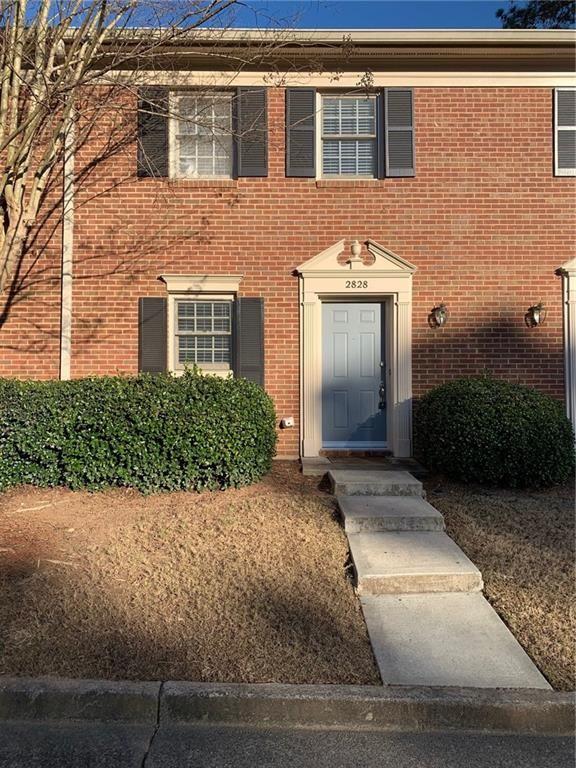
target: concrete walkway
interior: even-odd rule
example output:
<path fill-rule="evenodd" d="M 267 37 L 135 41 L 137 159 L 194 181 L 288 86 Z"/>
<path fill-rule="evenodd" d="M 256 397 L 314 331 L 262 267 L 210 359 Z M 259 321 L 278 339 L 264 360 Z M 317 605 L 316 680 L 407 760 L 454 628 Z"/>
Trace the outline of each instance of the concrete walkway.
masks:
<path fill-rule="evenodd" d="M 483 585 L 481 573 L 444 530 L 442 515 L 424 500 L 422 484 L 410 472 L 363 467 L 331 470 L 327 474 L 342 515 L 356 574 L 357 586 L 370 638 L 383 683 L 397 685 L 461 686 L 479 688 L 551 688 L 547 682 L 481 593 Z"/>

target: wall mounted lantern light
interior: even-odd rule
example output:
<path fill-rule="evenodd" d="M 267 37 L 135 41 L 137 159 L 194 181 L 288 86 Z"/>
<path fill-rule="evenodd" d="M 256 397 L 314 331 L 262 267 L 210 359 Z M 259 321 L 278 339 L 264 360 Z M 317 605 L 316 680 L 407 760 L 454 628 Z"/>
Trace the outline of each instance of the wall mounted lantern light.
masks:
<path fill-rule="evenodd" d="M 433 308 L 428 316 L 428 322 L 431 328 L 440 328 L 446 325 L 449 318 L 449 312 L 447 307 L 444 303 L 440 303 L 439 305 Z"/>
<path fill-rule="evenodd" d="M 536 327 L 544 323 L 546 316 L 546 309 L 541 301 L 537 304 L 529 307 L 524 317 L 525 322 L 528 327 Z"/>

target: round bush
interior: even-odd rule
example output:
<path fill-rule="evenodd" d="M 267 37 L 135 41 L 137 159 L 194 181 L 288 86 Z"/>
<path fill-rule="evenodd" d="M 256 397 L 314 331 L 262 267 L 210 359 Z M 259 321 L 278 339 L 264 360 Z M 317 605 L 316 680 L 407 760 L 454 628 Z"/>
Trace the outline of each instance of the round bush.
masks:
<path fill-rule="evenodd" d="M 188 370 L 181 378 L 167 374 L 130 377 L 104 377 L 67 381 L 43 382 L 0 380 L 0 488 L 21 484 L 93 489 L 109 486 L 129 486 L 143 491 L 218 488 L 243 485 L 256 481 L 270 469 L 276 442 L 275 414 L 271 399 L 259 386 L 244 379 L 205 376 Z"/>
<path fill-rule="evenodd" d="M 425 466 L 455 479 L 512 487 L 541 487 L 560 483 L 568 479 L 574 471 L 574 433 L 560 402 L 529 387 L 485 377 L 456 380 L 440 386 L 429 392 L 418 405 L 415 415 L 415 453 Z"/>

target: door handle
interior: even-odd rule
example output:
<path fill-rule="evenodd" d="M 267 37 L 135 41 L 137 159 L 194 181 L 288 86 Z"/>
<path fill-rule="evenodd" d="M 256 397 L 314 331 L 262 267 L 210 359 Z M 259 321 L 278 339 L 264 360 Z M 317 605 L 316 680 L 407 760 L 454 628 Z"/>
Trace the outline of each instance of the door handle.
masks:
<path fill-rule="evenodd" d="M 379 388 L 379 407 L 380 411 L 386 407 L 386 387 L 384 382 L 381 382 Z"/>

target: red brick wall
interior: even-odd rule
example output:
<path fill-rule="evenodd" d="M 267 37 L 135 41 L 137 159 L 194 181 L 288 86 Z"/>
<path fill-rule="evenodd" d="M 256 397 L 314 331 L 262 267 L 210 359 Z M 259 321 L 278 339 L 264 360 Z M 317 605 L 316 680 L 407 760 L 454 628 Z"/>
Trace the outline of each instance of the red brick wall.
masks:
<path fill-rule="evenodd" d="M 266 383 L 280 417 L 292 415 L 298 420 L 298 281 L 293 268 L 341 238 L 373 238 L 419 267 L 414 280 L 414 394 L 452 377 L 488 371 L 511 380 L 527 383 L 560 398 L 563 394 L 561 281 L 553 271 L 574 254 L 575 179 L 553 177 L 552 89 L 546 88 L 419 88 L 415 90 L 416 178 L 362 182 L 320 181 L 284 178 L 284 94 L 280 88 L 269 91 L 269 177 L 219 183 L 136 179 L 134 146 L 93 172 L 76 213 L 73 354 L 73 376 L 137 371 L 137 301 L 140 296 L 165 295 L 165 286 L 156 278 L 163 273 L 242 273 L 241 294 L 266 297 Z M 26 348 L 7 350 L 9 343 L 24 336 L 39 343 L 45 329 L 57 327 L 56 293 L 39 301 L 32 293 L 19 307 L 0 334 L 0 374 L 45 377 L 57 375 L 57 345 L 53 340 L 36 353 Z M 527 329 L 522 320 L 527 307 L 542 300 L 549 310 L 544 327 Z M 430 308 L 441 301 L 448 303 L 451 322 L 442 330 L 432 330 L 426 322 Z M 298 454 L 298 428 L 281 432 L 279 454 Z"/>

